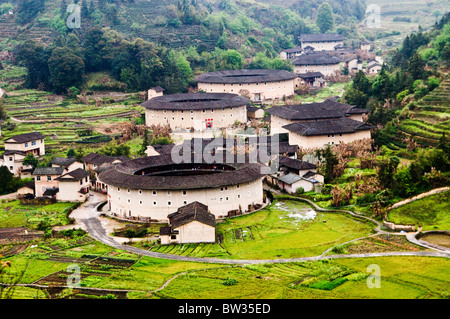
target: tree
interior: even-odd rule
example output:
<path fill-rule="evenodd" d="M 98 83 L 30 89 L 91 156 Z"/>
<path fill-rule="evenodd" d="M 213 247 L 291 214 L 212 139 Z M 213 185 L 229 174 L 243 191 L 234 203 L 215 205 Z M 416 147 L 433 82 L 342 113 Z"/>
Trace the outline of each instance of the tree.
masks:
<path fill-rule="evenodd" d="M 74 149 L 69 149 L 69 150 L 66 155 L 67 158 L 74 157 L 76 156 L 76 153 Z"/>
<path fill-rule="evenodd" d="M 149 145 L 148 136 L 148 129 L 146 128 L 145 127 L 144 132 L 143 141 L 141 147 L 139 151 L 139 155 L 144 156 L 146 155 L 147 146 Z"/>
<path fill-rule="evenodd" d="M 336 155 L 328 144 L 325 149 L 321 149 L 316 151 L 316 156 L 320 157 L 319 158 L 319 159 L 323 158 L 325 163 L 324 164 L 324 174 L 325 182 L 328 183 L 333 180 L 335 176 L 334 174 L 335 168 L 339 163 L 339 161 Z"/>
<path fill-rule="evenodd" d="M 317 13 L 316 24 L 319 28 L 322 33 L 324 33 L 328 31 L 333 29 L 334 25 L 334 20 L 333 11 L 330 5 L 326 2 L 325 2 L 319 6 Z"/>
<path fill-rule="evenodd" d="M 25 166 L 32 166 L 33 169 L 37 167 L 38 163 L 38 159 L 35 157 L 33 153 L 28 153 L 25 157 L 22 163 Z"/>
<path fill-rule="evenodd" d="M 395 178 L 394 178 L 397 167 L 399 163 L 399 159 L 398 158 L 394 156 L 389 159 L 383 159 L 378 162 L 377 173 L 377 179 L 380 186 L 386 189 L 388 188 L 392 188 L 394 184 Z"/>
<path fill-rule="evenodd" d="M 72 86 L 78 86 L 82 83 L 82 79 L 85 71 L 85 65 L 82 59 L 78 56 L 70 49 L 66 47 L 63 48 L 59 47 L 54 49 L 48 62 L 50 74 L 50 83 L 56 92 L 61 93 L 65 91 Z"/>
<path fill-rule="evenodd" d="M 416 52 L 415 52 L 409 61 L 408 70 L 409 71 L 411 75 L 413 80 L 422 79 L 424 78 L 425 70 L 425 63 L 420 55 Z"/>

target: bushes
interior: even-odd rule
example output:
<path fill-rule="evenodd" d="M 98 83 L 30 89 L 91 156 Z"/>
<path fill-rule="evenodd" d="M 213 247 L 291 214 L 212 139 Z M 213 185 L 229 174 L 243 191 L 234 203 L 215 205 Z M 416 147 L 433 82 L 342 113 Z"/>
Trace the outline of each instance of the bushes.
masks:
<path fill-rule="evenodd" d="M 236 285 L 239 282 L 236 279 L 232 278 L 227 278 L 223 283 L 223 285 L 230 286 Z"/>

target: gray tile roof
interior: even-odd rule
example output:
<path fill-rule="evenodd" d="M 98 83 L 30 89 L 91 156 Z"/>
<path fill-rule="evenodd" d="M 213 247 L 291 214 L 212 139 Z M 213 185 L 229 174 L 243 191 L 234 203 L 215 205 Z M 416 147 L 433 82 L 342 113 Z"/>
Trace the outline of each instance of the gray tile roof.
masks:
<path fill-rule="evenodd" d="M 266 69 L 244 69 L 240 70 L 232 70 L 218 71 L 205 73 L 195 78 L 195 81 L 199 82 L 212 83 L 237 84 L 242 83 L 256 83 L 289 80 L 295 79 L 296 75 L 286 70 Z"/>
<path fill-rule="evenodd" d="M 62 175 L 64 172 L 64 168 L 62 167 L 38 167 L 33 171 L 32 175 L 37 175 L 35 176 L 42 175 Z"/>
<path fill-rule="evenodd" d="M 298 175 L 291 173 L 288 174 L 280 177 L 277 179 L 287 184 L 291 185 L 295 183 L 296 182 L 300 181 L 302 178 Z"/>
<path fill-rule="evenodd" d="M 6 140 L 5 139 L 5 143 L 19 143 L 19 144 L 23 143 L 37 140 L 45 138 L 43 137 L 45 136 L 38 132 L 30 132 L 32 133 L 27 133 L 14 136 Z"/>
<path fill-rule="evenodd" d="M 212 109 L 236 107 L 246 105 L 251 101 L 237 94 L 223 93 L 180 93 L 155 97 L 140 104 L 147 109 L 160 110 L 195 110 Z"/>
<path fill-rule="evenodd" d="M 369 130 L 373 127 L 368 124 L 345 117 L 340 117 L 342 118 L 335 119 L 316 121 L 311 121 L 297 122 L 283 126 L 287 130 L 294 133 L 305 136 L 325 135 L 330 134 L 336 134 L 353 133 L 357 131 L 365 130 Z"/>
<path fill-rule="evenodd" d="M 295 65 L 329 65 L 338 64 L 343 61 L 339 58 L 335 56 L 320 52 L 315 53 L 313 52 L 314 53 L 309 53 L 301 55 L 292 60 L 292 64 Z"/>
<path fill-rule="evenodd" d="M 341 41 L 345 40 L 345 37 L 339 34 L 335 33 L 323 33 L 319 34 L 304 34 L 298 37 L 301 42 L 324 42 L 337 41 Z"/>
<path fill-rule="evenodd" d="M 356 106 L 338 102 L 332 99 L 328 99 L 322 102 L 294 105 L 286 105 L 276 106 L 265 110 L 272 115 L 286 119 L 293 120 L 311 120 L 322 119 L 339 118 L 351 114 L 361 114 L 368 113 L 368 110 L 357 108 Z"/>
<path fill-rule="evenodd" d="M 76 159 L 73 157 L 63 158 L 65 157 L 55 157 L 51 162 L 51 164 L 59 165 L 60 166 L 67 167 L 76 162 Z"/>
<path fill-rule="evenodd" d="M 226 153 L 223 153 L 223 157 L 221 157 L 221 162 L 207 163 L 203 157 L 203 163 L 195 163 L 196 159 L 193 154 L 190 154 L 190 160 L 192 164 L 178 164 L 174 162 L 171 155 L 164 155 L 145 157 L 135 159 L 115 165 L 99 174 L 99 179 L 105 183 L 114 186 L 135 189 L 158 190 L 181 190 L 194 189 L 213 188 L 244 183 L 254 181 L 264 176 L 261 172 L 261 168 L 265 166 L 260 163 L 251 163 L 247 158 L 245 163 L 239 163 L 235 157 L 231 163 L 226 163 Z"/>
<path fill-rule="evenodd" d="M 177 228 L 190 222 L 194 221 L 198 221 L 205 224 L 215 227 L 215 216 L 208 212 L 208 206 L 205 205 L 196 201 L 181 207 L 177 211 L 177 213 L 171 216 L 171 223 L 172 229 Z"/>
<path fill-rule="evenodd" d="M 283 156 L 279 156 L 279 167 L 284 166 L 298 170 L 316 169 L 317 167 L 316 165 L 311 163 Z"/>
<path fill-rule="evenodd" d="M 57 178 L 56 179 L 56 180 L 61 181 L 80 181 L 89 176 L 90 174 L 86 170 L 79 168 L 78 169 L 71 171 Z"/>

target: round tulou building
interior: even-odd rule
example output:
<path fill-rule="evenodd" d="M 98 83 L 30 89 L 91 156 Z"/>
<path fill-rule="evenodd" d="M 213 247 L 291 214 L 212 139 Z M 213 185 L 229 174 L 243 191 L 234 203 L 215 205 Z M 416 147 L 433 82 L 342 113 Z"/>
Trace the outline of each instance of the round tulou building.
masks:
<path fill-rule="evenodd" d="M 155 97 L 140 104 L 145 108 L 145 119 L 147 126 L 158 125 L 169 125 L 171 129 L 191 129 L 202 130 L 210 128 L 225 128 L 230 127 L 237 121 L 243 123 L 247 121 L 247 113 L 246 106 L 251 101 L 237 94 L 219 93 L 182 93 Z"/>
<path fill-rule="evenodd" d="M 173 161 L 171 155 L 162 155 L 139 158 L 115 165 L 99 174 L 99 180 L 108 186 L 108 208 L 109 214 L 120 218 L 164 221 L 168 221 L 168 215 L 174 213 L 179 208 L 193 202 L 199 202 L 207 206 L 210 212 L 217 218 L 243 213 L 254 209 L 263 204 L 263 187 L 262 183 L 264 176 L 261 169 L 265 165 L 258 163 L 207 163 L 203 161 L 199 163 L 177 163 Z"/>
<path fill-rule="evenodd" d="M 194 79 L 197 81 L 198 89 L 208 93 L 214 92 L 221 93 L 232 93 L 241 95 L 247 97 L 256 103 L 262 103 L 275 100 L 283 99 L 283 97 L 289 97 L 294 95 L 294 82 L 297 77 L 294 73 L 285 70 L 265 69 L 244 69 L 240 70 L 231 70 L 210 72 L 202 74 Z"/>

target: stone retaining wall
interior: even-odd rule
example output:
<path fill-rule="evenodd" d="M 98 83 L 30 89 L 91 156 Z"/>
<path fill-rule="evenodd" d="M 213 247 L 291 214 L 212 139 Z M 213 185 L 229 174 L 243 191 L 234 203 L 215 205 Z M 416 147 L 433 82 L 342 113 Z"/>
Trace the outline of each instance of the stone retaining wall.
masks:
<path fill-rule="evenodd" d="M 443 192 L 450 190 L 450 187 L 444 187 L 440 188 L 434 189 L 428 192 L 423 193 L 413 197 L 399 202 L 391 206 L 388 210 L 394 209 L 414 201 L 429 196 Z"/>
<path fill-rule="evenodd" d="M 440 188 L 434 189 L 428 192 L 423 193 L 408 199 L 396 203 L 386 210 L 388 212 L 391 210 L 412 202 L 422 198 L 443 192 L 450 190 L 450 187 L 444 187 Z M 398 231 L 413 232 L 416 230 L 414 225 L 396 225 L 395 223 L 384 220 L 383 223 L 384 226 L 394 231 Z"/>
<path fill-rule="evenodd" d="M 386 221 L 384 219 L 383 224 L 384 226 L 394 231 L 398 231 L 413 232 L 415 231 L 415 225 L 396 225 L 395 223 Z"/>

